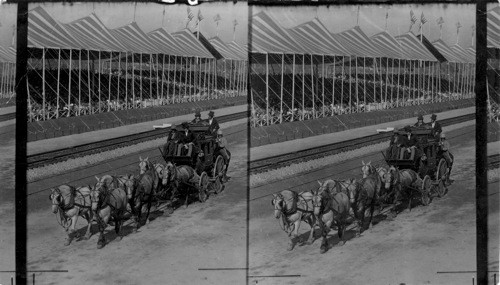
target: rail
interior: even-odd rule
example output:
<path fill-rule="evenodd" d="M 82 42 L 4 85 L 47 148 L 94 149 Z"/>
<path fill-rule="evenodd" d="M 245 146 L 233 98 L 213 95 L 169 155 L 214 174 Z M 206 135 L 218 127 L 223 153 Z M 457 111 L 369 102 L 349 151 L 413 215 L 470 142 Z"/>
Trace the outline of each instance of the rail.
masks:
<path fill-rule="evenodd" d="M 166 136 L 171 128 L 166 128 L 164 129 L 159 129 L 123 136 L 80 145 L 73 147 L 64 148 L 52 151 L 27 156 L 28 165 L 28 169 L 31 169 L 67 160 L 72 158 L 76 158 L 101 152 L 115 149 L 136 144 L 139 143 L 152 140 Z M 243 119 L 248 117 L 248 113 L 246 111 L 225 115 L 217 117 L 219 123 L 223 123 Z"/>

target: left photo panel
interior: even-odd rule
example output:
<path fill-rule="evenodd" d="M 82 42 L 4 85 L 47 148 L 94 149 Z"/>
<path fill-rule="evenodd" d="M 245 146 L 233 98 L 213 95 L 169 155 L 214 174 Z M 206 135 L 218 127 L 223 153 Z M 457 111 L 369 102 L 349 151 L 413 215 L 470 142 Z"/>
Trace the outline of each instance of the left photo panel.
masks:
<path fill-rule="evenodd" d="M 205 3 L 199 6 L 161 5 L 154 3 L 69 3 L 33 3 L 29 5 L 27 85 L 28 89 L 27 139 L 28 165 L 27 267 L 29 284 L 48 284 L 244 284 L 246 279 L 247 245 L 247 171 L 248 151 L 247 58 L 248 12 L 246 3 Z M 8 53 L 13 26 L 2 19 L 2 46 Z M 8 83 L 6 93 L 2 93 L 1 110 L 12 95 Z M 13 204 L 4 204 L 7 210 Z"/>
<path fill-rule="evenodd" d="M 16 126 L 15 122 L 16 108 L 15 84 L 16 64 L 16 43 L 15 41 L 17 5 L 13 4 L 0 5 L 0 159 L 2 166 L 0 169 L 0 178 L 2 182 L 2 187 L 0 187 L 0 215 L 2 219 L 0 226 L 0 284 L 9 284 L 15 277 L 15 214 L 14 210 L 15 200 L 15 148 L 16 144 L 15 137 L 15 130 Z"/>

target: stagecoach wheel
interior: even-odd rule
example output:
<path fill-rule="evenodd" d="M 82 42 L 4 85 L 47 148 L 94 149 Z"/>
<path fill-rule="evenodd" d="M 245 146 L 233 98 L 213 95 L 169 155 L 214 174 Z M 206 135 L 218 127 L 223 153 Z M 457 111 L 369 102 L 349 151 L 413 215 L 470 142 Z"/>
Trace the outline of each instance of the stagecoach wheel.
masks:
<path fill-rule="evenodd" d="M 224 167 L 224 160 L 222 156 L 220 155 L 218 155 L 215 163 L 213 169 L 213 178 L 218 178 L 222 179 L 223 177 L 222 178 Z"/>
<path fill-rule="evenodd" d="M 432 181 L 429 175 L 426 175 L 423 180 L 421 188 L 421 201 L 424 206 L 427 206 L 430 202 L 430 190 L 432 185 Z"/>
<path fill-rule="evenodd" d="M 438 197 L 440 198 L 444 196 L 446 188 L 445 185 L 444 179 L 442 179 L 438 181 L 438 185 L 435 187 L 437 194 Z"/>
<path fill-rule="evenodd" d="M 436 171 L 436 180 L 440 181 L 441 180 L 446 180 L 446 177 L 448 169 L 447 163 L 445 159 L 443 158 L 441 158 L 439 162 L 438 167 Z"/>
<path fill-rule="evenodd" d="M 202 172 L 201 176 L 200 174 L 199 186 L 198 184 L 199 199 L 202 203 L 206 201 L 208 196 L 207 191 L 209 181 L 208 174 L 207 176 L 206 172 Z"/>
<path fill-rule="evenodd" d="M 213 183 L 212 184 L 212 189 L 216 192 L 214 193 L 219 194 L 222 190 L 223 186 L 221 180 L 221 178 L 216 177 Z"/>

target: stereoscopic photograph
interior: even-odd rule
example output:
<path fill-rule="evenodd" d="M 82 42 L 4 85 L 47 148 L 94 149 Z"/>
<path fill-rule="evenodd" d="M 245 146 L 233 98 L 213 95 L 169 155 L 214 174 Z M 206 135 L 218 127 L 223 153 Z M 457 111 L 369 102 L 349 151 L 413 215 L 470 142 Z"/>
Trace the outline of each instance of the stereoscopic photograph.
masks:
<path fill-rule="evenodd" d="M 413 5 L 267 6 L 252 5 L 250 35 L 250 159 L 249 284 L 469 284 L 473 284 L 476 270 L 475 91 L 475 5 Z M 489 114 L 488 152 L 492 168 L 498 167 L 498 40 L 498 6 L 492 6 L 488 12 L 489 66 Z M 491 282 L 498 278 L 498 168 L 488 172 L 491 179 L 489 186 L 490 221 L 489 240 Z"/>
<path fill-rule="evenodd" d="M 28 12 L 27 121 L 28 180 L 27 253 L 28 283 L 41 284 L 221 284 L 242 284 L 246 281 L 247 129 L 247 5 L 243 3 L 207 3 L 197 6 L 150 3 L 30 3 Z"/>
<path fill-rule="evenodd" d="M 0 2 L 0 155 L 2 159 L 0 199 L 0 284 L 22 284 L 19 271 L 27 270 L 27 284 L 484 284 L 499 283 L 499 199 L 500 5 L 491 2 L 487 7 L 486 74 L 476 60 L 483 59 L 482 32 L 474 4 L 436 4 L 304 5 L 209 1 L 197 3 L 112 2 L 28 3 L 27 14 L 18 14 L 18 4 Z M 15 216 L 24 189 L 15 183 L 15 150 L 27 146 L 27 216 Z M 26 219 L 26 269 L 16 262 L 16 247 L 23 254 L 15 222 Z M 16 110 L 20 106 L 25 107 L 26 139 L 16 142 Z M 487 280 L 479 276 L 480 243 L 487 234 Z M 486 146 L 486 170 L 479 174 L 476 152 L 477 145 Z M 481 198 L 487 203 L 487 227 L 481 229 L 479 215 Z M 486 125 L 478 124 L 476 109 L 486 102 Z M 481 189 L 475 177 L 488 177 Z M 27 15 L 27 35 L 22 24 Z"/>

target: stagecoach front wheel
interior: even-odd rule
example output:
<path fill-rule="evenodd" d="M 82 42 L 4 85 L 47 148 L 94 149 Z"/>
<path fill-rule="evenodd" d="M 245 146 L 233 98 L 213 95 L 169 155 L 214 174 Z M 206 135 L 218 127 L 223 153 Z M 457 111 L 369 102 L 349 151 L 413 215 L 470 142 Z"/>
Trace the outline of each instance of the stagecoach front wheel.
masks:
<path fill-rule="evenodd" d="M 421 190 L 421 201 L 424 206 L 427 206 L 430 202 L 430 190 L 432 185 L 432 181 L 429 175 L 425 175 L 425 176 L 422 183 Z"/>
<path fill-rule="evenodd" d="M 222 190 L 223 186 L 220 178 L 215 178 L 214 182 L 212 183 L 212 187 L 216 194 L 219 194 Z"/>
<path fill-rule="evenodd" d="M 446 160 L 443 158 L 441 158 L 436 172 L 436 179 L 438 183 L 437 190 L 438 197 L 443 197 L 446 191 L 445 183 L 447 178 L 448 173 L 448 166 Z"/>
<path fill-rule="evenodd" d="M 208 187 L 209 179 L 207 174 L 205 173 L 207 172 L 202 172 L 202 175 L 201 173 L 200 178 L 198 186 L 199 199 L 202 203 L 206 201 L 208 197 L 207 191 Z"/>
<path fill-rule="evenodd" d="M 215 163 L 213 169 L 213 178 L 218 178 L 222 179 L 224 168 L 224 160 L 222 156 L 220 155 L 218 155 Z"/>

